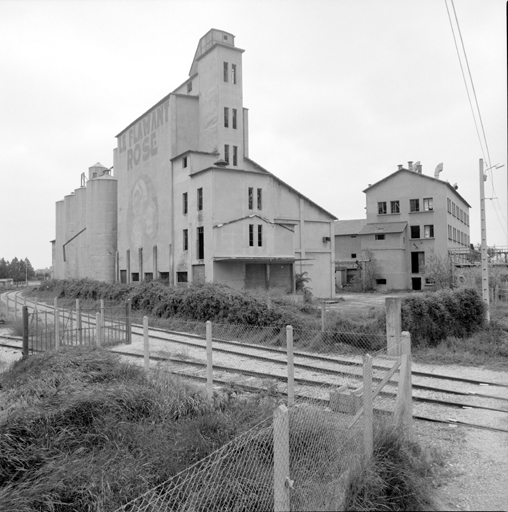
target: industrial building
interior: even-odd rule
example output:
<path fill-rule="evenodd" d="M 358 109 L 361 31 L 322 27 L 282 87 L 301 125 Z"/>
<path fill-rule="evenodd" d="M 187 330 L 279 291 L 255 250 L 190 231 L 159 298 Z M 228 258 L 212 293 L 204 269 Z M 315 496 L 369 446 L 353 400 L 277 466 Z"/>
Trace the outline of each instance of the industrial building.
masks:
<path fill-rule="evenodd" d="M 408 169 L 399 164 L 397 171 L 365 189 L 366 199 L 366 219 L 341 220 L 335 222 L 336 281 L 339 288 L 349 283 L 356 275 L 359 279 L 368 264 L 375 269 L 375 290 L 401 290 L 405 289 L 420 290 L 432 283 L 424 275 L 425 263 L 432 256 L 447 258 L 450 250 L 469 247 L 469 212 L 470 206 L 458 191 L 458 186 L 439 179 L 443 164 L 438 165 L 433 176 L 424 175 L 420 163 L 408 162 Z"/>
<path fill-rule="evenodd" d="M 248 111 L 243 105 L 243 85 L 242 49 L 235 47 L 235 36 L 225 31 L 212 29 L 200 39 L 187 80 L 123 129 L 117 136 L 117 147 L 114 151 L 114 177 L 100 164 L 89 169 L 88 180 L 82 179 L 82 186 L 56 204 L 56 237 L 53 243 L 54 277 L 59 278 L 90 278 L 128 283 L 167 277 L 172 285 L 203 281 L 221 283 L 240 289 L 278 289 L 291 293 L 295 291 L 295 272 L 307 272 L 313 293 L 319 297 L 332 297 L 335 292 L 334 272 L 335 258 L 334 216 L 252 160 L 249 153 Z"/>

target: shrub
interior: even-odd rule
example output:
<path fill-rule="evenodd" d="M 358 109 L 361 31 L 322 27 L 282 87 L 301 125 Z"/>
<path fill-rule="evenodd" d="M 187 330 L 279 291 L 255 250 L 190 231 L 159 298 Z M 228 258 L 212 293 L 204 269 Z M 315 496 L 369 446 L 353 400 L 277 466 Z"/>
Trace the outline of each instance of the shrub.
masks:
<path fill-rule="evenodd" d="M 449 336 L 464 338 L 484 328 L 486 318 L 485 313 L 485 305 L 477 291 L 473 289 L 461 289 L 456 291 L 446 290 L 419 296 L 412 296 L 404 298 L 402 302 L 402 329 L 411 333 L 412 342 L 416 345 L 426 343 L 431 346 L 435 346 Z"/>

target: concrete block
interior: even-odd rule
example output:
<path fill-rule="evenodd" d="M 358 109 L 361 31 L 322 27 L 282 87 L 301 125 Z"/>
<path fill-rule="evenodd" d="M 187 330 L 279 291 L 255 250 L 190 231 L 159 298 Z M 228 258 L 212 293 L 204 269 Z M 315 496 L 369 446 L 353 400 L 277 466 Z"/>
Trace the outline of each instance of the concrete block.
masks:
<path fill-rule="evenodd" d="M 351 394 L 349 390 L 340 388 L 339 390 L 330 392 L 330 408 L 332 411 L 355 415 L 362 406 L 363 404 L 363 397 Z"/>

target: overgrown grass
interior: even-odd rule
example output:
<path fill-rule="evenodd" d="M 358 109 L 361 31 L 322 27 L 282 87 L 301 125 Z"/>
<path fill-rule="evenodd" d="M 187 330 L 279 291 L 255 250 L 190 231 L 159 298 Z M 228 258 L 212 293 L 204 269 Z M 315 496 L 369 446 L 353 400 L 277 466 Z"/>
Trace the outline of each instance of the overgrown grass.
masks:
<path fill-rule="evenodd" d="M 374 451 L 372 459 L 363 461 L 351 474 L 346 493 L 345 510 L 352 511 L 369 511 L 373 510 L 400 511 L 408 510 L 415 511 L 424 511 L 435 510 L 432 485 L 434 454 L 424 449 L 405 432 L 394 427 L 386 426 L 377 430 L 374 443 Z"/>
<path fill-rule="evenodd" d="M 0 413 L 0 503 L 2 509 L 22 512 L 40 510 L 79 511 L 97 510 L 110 511 L 133 499 L 201 459 L 271 414 L 272 401 L 255 398 L 218 396 L 211 403 L 200 390 L 173 379 L 162 371 L 154 378 L 148 379 L 140 368 L 122 363 L 114 354 L 100 349 L 76 347 L 29 357 L 14 364 L 12 368 L 0 376 L 3 409 Z"/>

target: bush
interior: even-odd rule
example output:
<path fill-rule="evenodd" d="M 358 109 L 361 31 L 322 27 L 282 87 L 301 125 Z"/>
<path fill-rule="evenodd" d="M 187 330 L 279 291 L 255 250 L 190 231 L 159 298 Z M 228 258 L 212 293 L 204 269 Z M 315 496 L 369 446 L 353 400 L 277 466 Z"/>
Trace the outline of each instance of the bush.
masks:
<path fill-rule="evenodd" d="M 450 335 L 461 339 L 467 337 L 482 329 L 485 325 L 486 319 L 486 307 L 479 293 L 473 289 L 461 289 L 456 291 L 445 290 L 420 296 L 405 297 L 402 302 L 402 330 L 410 332 L 413 344 L 418 345 L 424 343 L 430 346 L 435 346 Z"/>
<path fill-rule="evenodd" d="M 434 510 L 433 505 L 431 479 L 433 470 L 431 457 L 423 450 L 421 446 L 411 439 L 402 431 L 393 427 L 386 427 L 379 430 L 376 435 L 372 460 L 365 461 L 351 474 L 346 493 L 346 500 L 344 510 L 353 511 L 367 511 L 374 510 L 397 511 L 406 510 L 419 511 Z"/>

